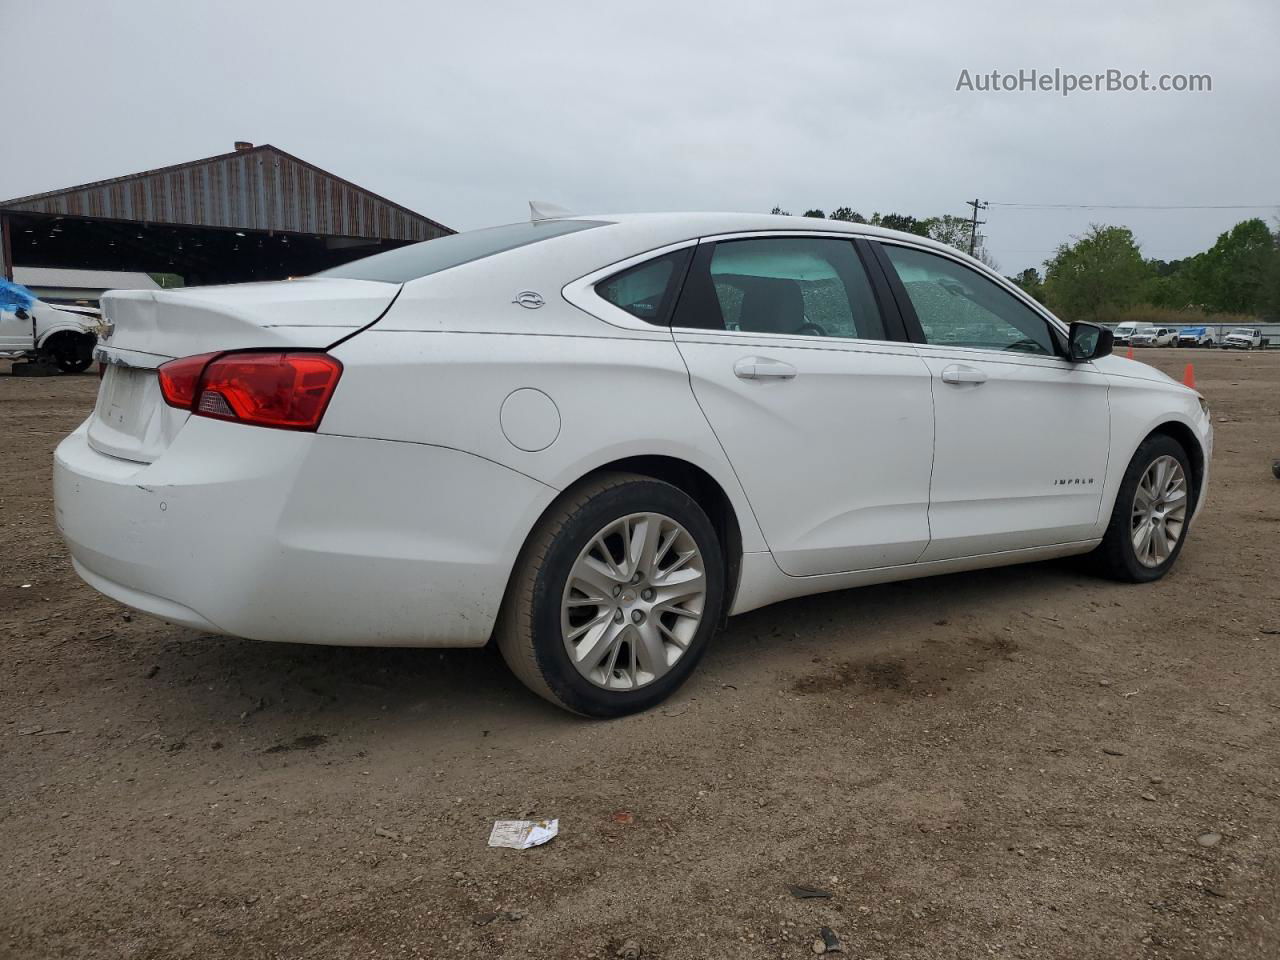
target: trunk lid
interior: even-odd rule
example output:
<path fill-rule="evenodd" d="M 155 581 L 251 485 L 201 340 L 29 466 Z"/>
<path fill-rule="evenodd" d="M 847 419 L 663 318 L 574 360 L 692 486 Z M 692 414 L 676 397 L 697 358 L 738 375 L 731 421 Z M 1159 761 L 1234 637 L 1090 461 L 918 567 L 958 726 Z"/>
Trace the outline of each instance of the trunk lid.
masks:
<path fill-rule="evenodd" d="M 101 453 L 142 463 L 152 463 L 167 447 L 190 414 L 168 406 L 162 398 L 154 368 L 171 359 L 204 353 L 251 348 L 323 349 L 374 321 L 387 309 L 400 289 L 396 284 L 333 278 L 308 278 L 299 280 L 162 291 L 110 291 L 101 298 L 105 332 L 94 355 L 107 364 L 88 431 L 88 443 Z"/>
<path fill-rule="evenodd" d="M 258 347 L 323 348 L 375 320 L 395 298 L 399 285 L 360 280 L 308 278 L 298 280 L 156 291 L 132 290 L 107 292 L 101 299 L 103 318 L 110 332 L 101 340 L 108 352 L 125 351 L 139 355 L 134 365 L 146 365 L 146 357 L 155 357 L 154 366 L 169 359 L 212 351 Z"/>

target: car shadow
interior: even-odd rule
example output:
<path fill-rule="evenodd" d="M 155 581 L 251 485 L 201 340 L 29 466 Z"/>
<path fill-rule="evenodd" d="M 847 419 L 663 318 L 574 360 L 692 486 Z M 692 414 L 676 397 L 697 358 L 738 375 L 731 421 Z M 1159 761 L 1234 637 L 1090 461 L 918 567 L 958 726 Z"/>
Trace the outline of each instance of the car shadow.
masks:
<path fill-rule="evenodd" d="M 589 722 L 563 711 L 526 690 L 511 674 L 495 647 L 438 650 L 262 643 L 161 628 L 156 633 L 157 646 L 142 654 L 155 659 L 135 681 L 140 698 L 150 706 L 170 747 L 192 736 L 237 741 L 247 750 L 270 756 L 312 752 L 364 731 L 418 738 L 424 733 L 481 739 L 517 728 L 555 735 Z M 1040 604 L 1068 608 L 1078 587 L 1096 584 L 1065 563 L 1052 562 L 860 588 L 792 600 L 732 618 L 688 683 L 654 713 L 676 715 L 701 698 L 704 702 L 728 683 L 753 682 L 804 669 L 815 652 L 853 657 L 867 637 L 909 650 L 931 626 L 950 617 L 989 616 L 994 603 L 1013 611 Z"/>
<path fill-rule="evenodd" d="M 1011 623 L 1030 609 L 1049 607 L 1068 614 L 1081 590 L 1106 584 L 1083 571 L 1078 557 L 1037 563 L 986 569 L 849 589 L 789 600 L 733 618 L 706 658 L 707 665 L 731 670 L 760 656 L 763 648 L 772 655 L 789 643 L 823 647 L 825 652 L 855 652 L 863 641 L 872 638 L 906 652 L 936 628 L 957 622 L 999 620 L 1004 612 Z M 835 651 L 825 649 L 835 642 Z"/>

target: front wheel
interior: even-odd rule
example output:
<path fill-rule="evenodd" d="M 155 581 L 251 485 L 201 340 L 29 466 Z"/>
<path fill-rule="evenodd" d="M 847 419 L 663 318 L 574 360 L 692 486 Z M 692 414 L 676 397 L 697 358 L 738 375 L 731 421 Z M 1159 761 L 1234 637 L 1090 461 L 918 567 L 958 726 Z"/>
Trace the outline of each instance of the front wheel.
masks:
<path fill-rule="evenodd" d="M 64 373 L 77 374 L 87 369 L 92 362 L 92 352 L 96 341 L 93 336 L 64 332 L 52 334 L 41 352 L 44 357 L 51 361 Z"/>
<path fill-rule="evenodd" d="M 1190 464 L 1185 449 L 1175 440 L 1166 434 L 1154 434 L 1141 444 L 1131 461 L 1122 481 L 1107 531 L 1094 556 L 1099 572 L 1114 579 L 1136 582 L 1149 582 L 1161 578 L 1172 567 L 1183 547 L 1193 507 Z"/>
<path fill-rule="evenodd" d="M 651 478 L 621 473 L 600 476 L 566 492 L 546 513 L 520 553 L 495 631 L 498 645 L 511 670 L 534 692 L 570 711 L 593 717 L 615 717 L 647 709 L 669 696 L 693 672 L 719 622 L 724 601 L 725 577 L 721 548 L 712 524 L 698 504 L 678 487 Z"/>

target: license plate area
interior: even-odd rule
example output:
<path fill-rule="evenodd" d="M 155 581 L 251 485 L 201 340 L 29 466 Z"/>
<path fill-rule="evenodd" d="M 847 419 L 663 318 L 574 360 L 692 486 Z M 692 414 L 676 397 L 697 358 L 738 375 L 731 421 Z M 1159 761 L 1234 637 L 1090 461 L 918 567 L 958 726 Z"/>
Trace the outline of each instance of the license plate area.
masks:
<path fill-rule="evenodd" d="M 89 444 L 101 453 L 141 462 L 152 462 L 162 453 L 188 415 L 185 411 L 176 410 L 164 403 L 155 370 L 111 363 L 105 371 L 88 434 Z"/>
<path fill-rule="evenodd" d="M 144 421 L 143 411 L 149 382 L 157 379 L 154 371 L 116 365 L 112 365 L 107 368 L 101 385 L 96 412 L 98 418 L 113 429 L 126 435 L 141 436 L 140 427 Z"/>

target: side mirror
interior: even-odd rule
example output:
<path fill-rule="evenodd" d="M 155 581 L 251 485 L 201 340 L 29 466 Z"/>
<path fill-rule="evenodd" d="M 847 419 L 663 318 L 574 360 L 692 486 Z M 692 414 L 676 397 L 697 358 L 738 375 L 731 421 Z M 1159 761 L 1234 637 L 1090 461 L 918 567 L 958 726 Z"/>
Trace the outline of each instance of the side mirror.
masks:
<path fill-rule="evenodd" d="M 1068 342 L 1068 359 L 1073 362 L 1083 362 L 1100 358 L 1110 355 L 1113 349 L 1113 332 L 1099 325 L 1086 322 L 1074 322 L 1069 325 Z"/>
<path fill-rule="evenodd" d="M 21 320 L 25 320 L 29 319 L 29 315 L 27 311 L 23 308 L 18 308 L 15 314 L 17 319 Z"/>

